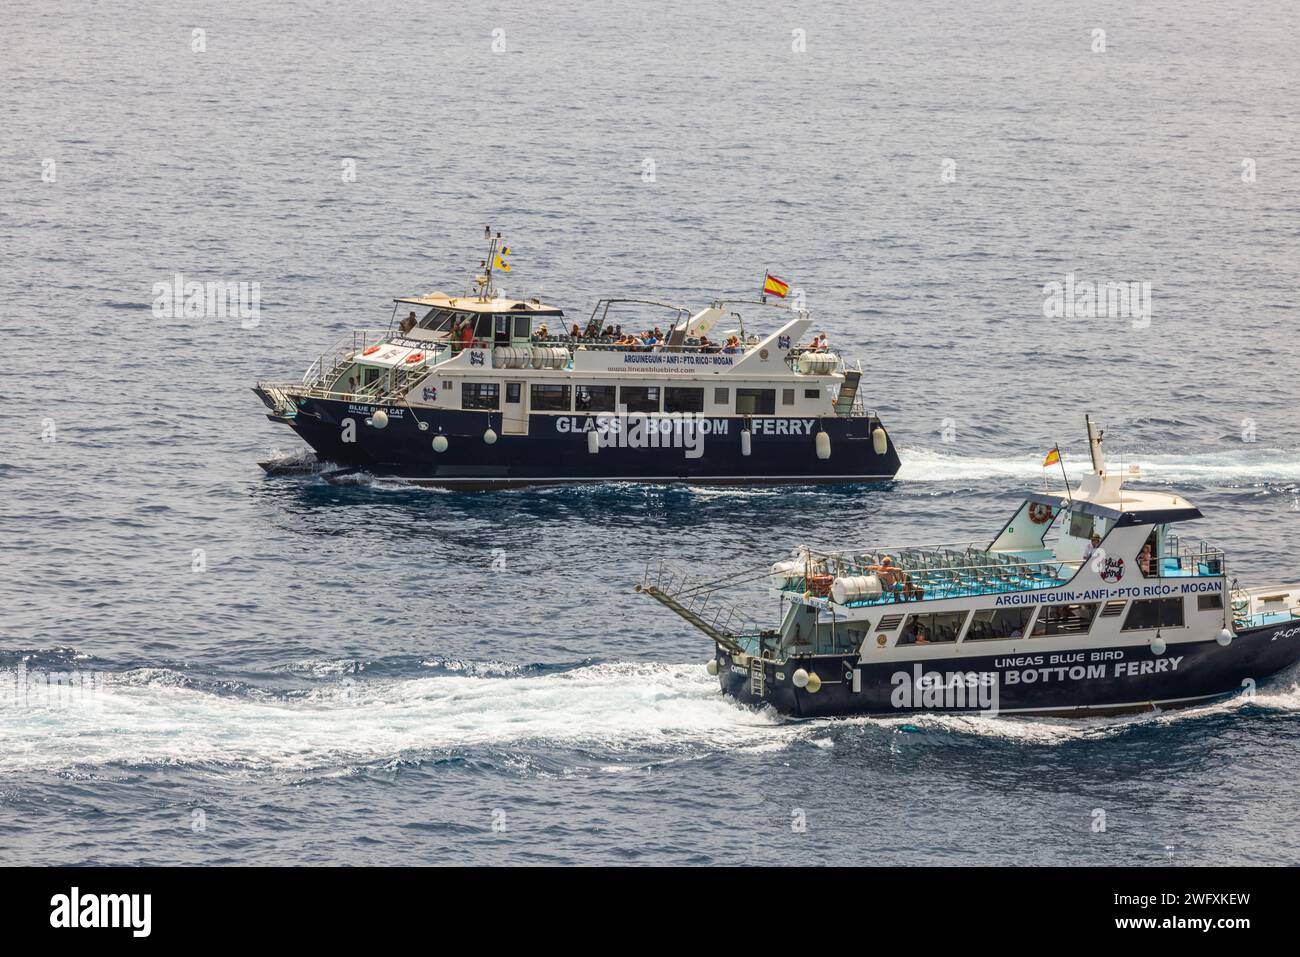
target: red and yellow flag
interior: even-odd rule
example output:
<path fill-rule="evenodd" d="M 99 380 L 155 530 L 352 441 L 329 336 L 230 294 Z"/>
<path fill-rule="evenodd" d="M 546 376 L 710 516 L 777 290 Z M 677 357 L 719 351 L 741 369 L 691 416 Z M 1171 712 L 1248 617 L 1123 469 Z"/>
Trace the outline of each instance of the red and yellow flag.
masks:
<path fill-rule="evenodd" d="M 769 274 L 765 274 L 765 280 L 763 286 L 763 295 L 772 295 L 781 298 L 785 298 L 788 292 L 789 284 Z"/>
<path fill-rule="evenodd" d="M 1055 448 L 1046 455 L 1043 464 L 1044 468 L 1060 462 L 1060 457 L 1059 448 Z"/>

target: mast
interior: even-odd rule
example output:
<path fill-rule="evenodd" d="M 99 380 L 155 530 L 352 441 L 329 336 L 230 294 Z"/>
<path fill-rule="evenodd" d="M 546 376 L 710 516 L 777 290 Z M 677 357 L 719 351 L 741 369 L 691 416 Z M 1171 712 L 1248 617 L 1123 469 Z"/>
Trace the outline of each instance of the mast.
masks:
<path fill-rule="evenodd" d="M 1087 430 L 1090 454 L 1094 472 L 1099 475 L 1105 474 L 1104 459 L 1101 449 L 1101 444 L 1104 433 L 1092 421 L 1090 415 L 1085 414 L 1085 422 Z"/>

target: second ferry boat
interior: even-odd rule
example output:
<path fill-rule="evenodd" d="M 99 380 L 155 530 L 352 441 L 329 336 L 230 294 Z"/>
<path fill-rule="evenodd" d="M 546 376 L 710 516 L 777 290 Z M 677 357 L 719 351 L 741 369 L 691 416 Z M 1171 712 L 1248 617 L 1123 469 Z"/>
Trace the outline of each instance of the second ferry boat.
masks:
<path fill-rule="evenodd" d="M 1030 493 L 991 542 L 821 551 L 806 546 L 757 575 L 769 576 L 782 611 L 778 626 L 763 630 L 743 609 L 719 600 L 719 593 L 741 582 L 744 573 L 713 582 L 659 566 L 636 589 L 650 595 L 708 635 L 717 650 L 706 666 L 728 696 L 797 717 L 942 711 L 1074 716 L 1132 713 L 1194 705 L 1237 693 L 1253 694 L 1255 686 L 1300 662 L 1300 584 L 1246 588 L 1230 577 L 1222 550 L 1178 535 L 1182 523 L 1202 517 L 1200 510 L 1171 491 L 1125 489 L 1125 473 L 1106 470 L 1101 453 L 1101 433 L 1087 421 L 1093 468 L 1075 488 Z"/>
<path fill-rule="evenodd" d="M 488 229 L 489 250 L 471 290 L 458 296 L 439 292 L 396 299 L 388 329 L 355 331 L 309 367 L 300 382 L 259 382 L 255 389 L 273 420 L 290 427 L 313 448 L 319 461 L 424 485 L 467 488 L 610 481 L 713 483 L 855 483 L 892 479 L 900 459 L 878 415 L 862 403 L 860 365 L 850 368 L 813 329 L 809 313 L 766 302 L 766 294 L 784 297 L 784 284 L 768 275 L 761 300 L 715 300 L 702 310 L 639 299 L 600 299 L 586 322 L 569 323 L 562 310 L 533 299 L 507 299 L 494 288 L 494 273 L 509 270 L 508 248 Z M 765 306 L 778 323 L 761 333 L 744 317 Z M 659 322 L 622 318 L 629 308 L 639 317 L 647 307 L 660 310 Z"/>

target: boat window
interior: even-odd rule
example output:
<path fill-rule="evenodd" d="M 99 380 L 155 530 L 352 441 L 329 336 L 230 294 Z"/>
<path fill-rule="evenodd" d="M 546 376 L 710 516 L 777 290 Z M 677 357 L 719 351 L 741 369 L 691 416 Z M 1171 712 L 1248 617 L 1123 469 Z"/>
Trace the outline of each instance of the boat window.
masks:
<path fill-rule="evenodd" d="M 1032 631 L 1032 637 L 1079 634 L 1086 634 L 1090 629 L 1098 608 L 1098 603 L 1072 603 L 1057 605 L 1047 605 L 1043 606 Z"/>
<path fill-rule="evenodd" d="M 1091 538 L 1094 531 L 1094 516 L 1071 510 L 1069 524 L 1069 536 L 1087 539 Z"/>
<path fill-rule="evenodd" d="M 964 641 L 979 640 L 991 640 L 1023 637 L 1035 606 L 1018 606 L 981 610 L 976 610 L 971 624 Z"/>
<path fill-rule="evenodd" d="M 809 388 L 804 390 L 804 398 L 814 400 L 820 398 L 820 390 L 815 388 Z"/>
<path fill-rule="evenodd" d="M 371 367 L 371 368 L 364 368 L 364 385 L 369 386 L 378 380 L 380 376 L 380 370 Z"/>
<path fill-rule="evenodd" d="M 664 391 L 664 411 L 671 413 L 694 413 L 703 411 L 704 397 L 704 388 L 666 387 Z"/>
<path fill-rule="evenodd" d="M 575 390 L 575 410 L 585 412 L 610 412 L 615 410 L 615 386 L 605 385 L 576 385 Z"/>
<path fill-rule="evenodd" d="M 462 386 L 462 409 L 475 409 L 496 410 L 499 406 L 499 383 L 490 383 L 464 382 Z"/>
<path fill-rule="evenodd" d="M 737 388 L 736 409 L 737 414 L 762 415 L 771 415 L 775 413 L 775 389 L 757 389 Z"/>
<path fill-rule="evenodd" d="M 1185 625 L 1184 618 L 1183 602 L 1181 598 L 1133 600 L 1123 626 L 1122 631 L 1154 629 L 1161 627 L 1181 627 Z"/>
<path fill-rule="evenodd" d="M 510 382 L 506 384 L 506 402 L 513 404 L 519 403 L 521 399 L 521 389 L 522 383 L 516 382 Z"/>
<path fill-rule="evenodd" d="M 714 398 L 714 404 L 725 405 L 729 403 L 729 389 L 726 387 L 715 387 Z"/>
<path fill-rule="evenodd" d="M 531 318 L 527 316 L 516 316 L 514 319 L 514 330 L 513 337 L 516 339 L 526 339 L 530 337 L 531 331 Z"/>
<path fill-rule="evenodd" d="M 782 389 L 782 404 L 787 406 L 795 404 L 795 390 L 792 388 Z"/>
<path fill-rule="evenodd" d="M 449 331 L 456 315 L 450 310 L 436 308 L 429 311 L 418 323 L 420 328 L 436 331 Z"/>
<path fill-rule="evenodd" d="M 1198 611 L 1221 610 L 1223 607 L 1222 594 L 1203 594 L 1198 596 Z"/>
<path fill-rule="evenodd" d="M 897 643 L 903 645 L 955 642 L 969 612 L 956 612 L 909 615 Z"/>
<path fill-rule="evenodd" d="M 531 411 L 569 411 L 571 407 L 570 396 L 570 387 L 567 385 L 533 384 L 530 390 Z"/>
<path fill-rule="evenodd" d="M 658 386 L 641 387 L 637 386 L 621 386 L 620 391 L 620 403 L 629 412 L 658 412 L 660 403 L 660 390 Z"/>
<path fill-rule="evenodd" d="M 1044 605 L 1038 620 L 1034 624 L 1034 633 L 1031 637 L 1039 638 L 1055 635 L 1087 635 L 1088 631 L 1097 615 L 1097 602 L 1090 602 L 1085 605 L 1074 603 L 1067 605 Z"/>

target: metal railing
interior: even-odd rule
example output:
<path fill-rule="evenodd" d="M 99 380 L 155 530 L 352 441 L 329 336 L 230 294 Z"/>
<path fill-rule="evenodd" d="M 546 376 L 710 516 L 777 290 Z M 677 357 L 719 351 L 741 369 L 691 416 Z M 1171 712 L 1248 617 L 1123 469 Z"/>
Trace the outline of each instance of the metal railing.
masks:
<path fill-rule="evenodd" d="M 650 595 L 720 644 L 734 651 L 743 652 L 754 644 L 753 638 L 761 633 L 757 622 L 733 604 L 719 599 L 718 595 L 729 580 L 710 582 L 678 570 L 662 562 L 653 565 L 648 563 L 637 590 Z"/>
<path fill-rule="evenodd" d="M 327 381 L 329 377 L 341 371 L 340 367 L 350 363 L 353 357 L 370 346 L 382 343 L 388 336 L 388 329 L 381 330 L 356 330 L 341 339 L 334 347 L 319 356 L 305 372 L 302 379 L 303 385 L 315 385 Z M 325 372 L 327 361 L 331 371 Z"/>
<path fill-rule="evenodd" d="M 778 590 L 792 593 L 825 592 L 825 577 L 876 576 L 881 579 L 882 593 L 876 597 L 847 602 L 848 607 L 878 605 L 900 601 L 962 597 L 1032 591 L 1057 587 L 1072 578 L 1084 562 L 1052 559 L 1034 560 L 977 549 L 972 543 L 953 546 L 928 546 L 877 550 L 868 553 L 820 552 L 810 549 L 804 551 L 804 573 L 792 575 Z M 883 559 L 890 558 L 890 571 L 885 571 Z"/>

